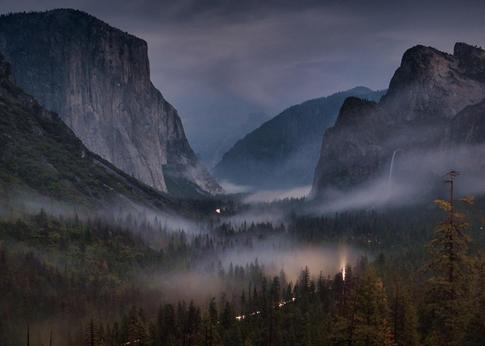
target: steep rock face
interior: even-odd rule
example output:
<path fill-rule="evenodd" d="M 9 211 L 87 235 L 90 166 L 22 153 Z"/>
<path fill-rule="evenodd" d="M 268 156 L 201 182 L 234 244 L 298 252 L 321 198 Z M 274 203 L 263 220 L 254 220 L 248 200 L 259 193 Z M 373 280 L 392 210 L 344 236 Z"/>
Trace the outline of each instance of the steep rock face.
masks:
<path fill-rule="evenodd" d="M 443 118 L 449 119 L 466 106 L 479 102 L 483 97 L 485 88 L 484 83 L 485 74 L 476 74 L 475 65 L 484 65 L 484 56 L 472 65 L 468 61 L 475 50 L 481 50 L 462 43 L 456 43 L 453 56 L 430 47 L 420 46 L 414 47 L 405 52 L 401 64 L 391 80 L 388 93 L 383 97 L 381 106 L 389 113 L 389 121 L 394 122 L 427 121 Z"/>
<path fill-rule="evenodd" d="M 370 180 L 387 170 L 394 151 L 406 152 L 445 145 L 451 131 L 452 121 L 458 113 L 467 107 L 478 103 L 485 98 L 485 51 L 463 43 L 456 43 L 453 55 L 441 52 L 431 47 L 417 46 L 410 49 L 404 54 L 401 64 L 392 78 L 388 91 L 377 104 L 354 100 L 347 100 L 341 110 L 335 126 L 326 131 L 323 139 L 320 158 L 315 173 L 313 185 L 313 193 L 319 195 L 332 188 L 345 189 Z M 461 126 L 470 129 L 467 122 L 457 120 L 455 127 Z"/>
<path fill-rule="evenodd" d="M 378 112 L 378 108 L 376 103 L 352 97 L 345 100 L 338 117 L 335 126 L 330 128 L 325 132 L 321 151 L 322 153 L 317 166 L 316 171 L 321 172 L 326 176 L 334 177 L 332 183 L 340 186 L 348 184 L 351 181 L 356 183 L 361 182 L 363 177 L 371 175 L 378 167 L 378 159 L 382 152 L 382 148 L 374 143 L 378 143 L 383 135 L 379 129 L 380 125 L 378 120 L 381 116 Z M 354 123 L 362 124 L 360 127 L 371 128 L 375 131 L 360 131 L 355 128 Z M 341 143 L 341 138 L 345 138 L 345 142 Z"/>
<path fill-rule="evenodd" d="M 372 100 L 378 100 L 384 92 L 376 91 L 363 87 L 357 87 L 352 89 L 325 97 L 307 101 L 301 104 L 290 107 L 245 136 L 240 140 L 224 155 L 222 161 L 215 167 L 215 174 L 221 179 L 225 179 L 239 184 L 270 188 L 296 186 L 311 183 L 313 170 L 318 159 L 321 140 L 324 130 L 333 125 L 342 104 L 348 96 L 357 96 Z"/>
<path fill-rule="evenodd" d="M 455 116 L 451 123 L 449 134 L 449 144 L 468 144 L 473 145 L 485 143 L 485 98 L 483 101 L 477 104 L 467 107 Z"/>
<path fill-rule="evenodd" d="M 50 112 L 43 108 L 31 97 L 13 83 L 10 72 L 10 66 L 0 54 L 0 191 L 0 200 L 8 199 L 20 191 L 32 197 L 32 193 L 59 201 L 71 203 L 77 207 L 85 207 L 89 209 L 98 209 L 104 207 L 139 205 L 156 209 L 166 209 L 174 205 L 167 196 L 131 177 L 87 149 L 83 144 L 55 113 Z"/>
<path fill-rule="evenodd" d="M 41 13 L 17 14 L 0 17 L 0 50 L 12 64 L 13 72 L 16 83 L 30 93 L 46 108 L 57 112 L 88 148 L 114 164 L 119 168 L 140 180 L 162 191 L 175 192 L 168 188 L 167 179 L 180 183 L 184 181 L 198 189 L 212 193 L 220 192 L 220 188 L 204 168 L 200 166 L 185 136 L 182 124 L 177 112 L 163 97 L 150 81 L 146 42 L 112 27 L 87 14 L 72 10 L 54 10 Z"/>

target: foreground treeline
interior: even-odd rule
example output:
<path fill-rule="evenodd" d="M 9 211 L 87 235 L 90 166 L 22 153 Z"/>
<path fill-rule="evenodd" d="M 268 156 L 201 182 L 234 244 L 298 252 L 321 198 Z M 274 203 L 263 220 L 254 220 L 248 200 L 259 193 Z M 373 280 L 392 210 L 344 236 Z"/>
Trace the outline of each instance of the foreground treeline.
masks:
<path fill-rule="evenodd" d="M 297 283 L 282 287 L 278 277 L 264 284 L 258 289 L 244 291 L 237 303 L 225 302 L 218 304 L 213 300 L 204 311 L 190 303 L 168 304 L 160 307 L 156 318 L 148 320 L 142 310 L 134 308 L 121 318 L 120 322 L 109 324 L 90 322 L 86 327 L 85 339 L 88 344 L 109 345 L 119 345 L 131 342 L 142 345 L 338 345 L 418 345 L 417 316 L 408 294 L 404 289 L 397 291 L 393 303 L 389 304 L 383 284 L 373 268 L 363 265 L 359 274 L 354 274 L 348 267 L 344 280 L 341 273 L 333 279 L 321 277 L 313 281 L 308 270 L 303 271 Z"/>
<path fill-rule="evenodd" d="M 129 344 L 152 345 L 404 345 L 483 345 L 484 335 L 485 298 L 482 281 L 485 276 L 482 270 L 475 271 L 462 278 L 468 280 L 469 292 L 452 294 L 454 283 L 440 275 L 432 276 L 419 287 L 409 286 L 395 277 L 393 284 L 385 285 L 378 272 L 392 270 L 384 264 L 369 265 L 363 261 L 356 269 L 347 268 L 344 279 L 341 273 L 331 279 L 320 276 L 314 281 L 307 270 L 303 271 L 297 283 L 282 287 L 279 277 L 266 282 L 258 289 L 244 291 L 238 302 L 222 301 L 219 305 L 213 299 L 207 308 L 198 307 L 191 303 L 182 302 L 160 306 L 156 317 L 148 319 L 142 310 L 134 307 L 117 322 L 107 323 L 91 320 L 84 328 L 84 343 L 91 345 L 120 345 Z M 485 261 L 477 259 L 476 265 L 483 266 Z"/>
<path fill-rule="evenodd" d="M 129 217 L 121 227 L 96 220 L 63 219 L 50 217 L 45 214 L 0 222 L 0 335 L 3 345 L 331 345 L 482 345 L 485 338 L 485 259 L 481 254 L 483 239 L 475 211 L 472 221 L 454 205 L 446 201 L 438 201 L 438 205 L 444 212 L 439 222 L 434 216 L 410 218 L 405 215 L 381 215 L 371 212 L 320 217 L 293 217 L 287 226 L 270 224 L 214 225 L 212 232 L 201 235 L 167 231 L 162 222 L 148 223 Z M 252 246 L 265 237 L 282 233 L 297 241 L 312 243 L 341 238 L 371 247 L 377 254 L 370 259 L 362 258 L 357 264 L 331 277 L 303 269 L 297 280 L 289 280 L 284 272 L 271 278 L 257 262 L 244 266 L 222 267 L 216 258 L 219 252 Z M 167 273 L 199 268 L 202 262 L 205 270 L 221 283 L 212 298 L 172 302 L 139 278 L 141 271 L 147 276 L 160 270 Z M 438 225 L 430 228 L 429 220 Z M 472 201 L 465 199 L 462 204 L 467 205 Z M 161 279 L 172 280 L 169 274 Z M 464 211 L 476 207 L 461 207 Z"/>
<path fill-rule="evenodd" d="M 268 223 L 242 225 L 236 229 L 223 224 L 214 228 L 212 233 L 191 233 L 180 230 L 169 230 L 163 220 L 146 219 L 129 215 L 115 222 L 111 220 L 52 217 L 42 211 L 34 216 L 10 216 L 0 221 L 0 345 L 16 345 L 25 343 L 28 333 L 31 344 L 49 344 L 49 338 L 53 339 L 55 344 L 83 344 L 83 322 L 91 317 L 102 320 L 114 321 L 132 305 L 148 306 L 147 312 L 153 315 L 157 310 L 150 308 L 163 300 L 163 293 L 152 284 L 148 287 L 153 277 L 162 280 L 174 273 L 188 274 L 200 270 L 206 277 L 224 283 L 216 288 L 229 294 L 247 283 L 256 286 L 264 279 L 263 268 L 256 262 L 243 267 L 230 265 L 227 269 L 223 267 L 217 256 L 237 249 L 251 248 L 254 243 L 266 237 L 283 232 L 281 226 L 274 226 Z"/>

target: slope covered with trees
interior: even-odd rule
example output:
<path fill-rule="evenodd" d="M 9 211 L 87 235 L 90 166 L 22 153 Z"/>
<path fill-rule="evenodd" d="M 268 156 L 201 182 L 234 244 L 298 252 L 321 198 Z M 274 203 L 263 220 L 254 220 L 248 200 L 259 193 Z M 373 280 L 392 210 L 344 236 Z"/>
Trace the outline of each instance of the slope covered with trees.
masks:
<path fill-rule="evenodd" d="M 142 205 L 158 209 L 169 209 L 171 202 L 166 196 L 123 172 L 87 149 L 82 143 L 57 115 L 44 109 L 31 97 L 13 83 L 9 65 L 0 54 L 0 202 L 6 202 L 11 204 L 16 202 L 28 204 L 35 201 L 37 197 L 46 205 L 59 201 L 78 208 L 91 208 Z"/>
<path fill-rule="evenodd" d="M 0 333 L 8 346 L 25 343 L 28 337 L 31 343 L 82 345 L 114 345 L 129 344 L 154 345 L 480 345 L 483 329 L 484 283 L 483 238 L 480 229 L 480 213 L 484 201 L 465 198 L 437 200 L 438 208 L 424 208 L 383 212 L 361 212 L 322 217 L 292 216 L 286 225 L 275 226 L 269 223 L 232 225 L 227 223 L 214 223 L 209 233 L 193 234 L 166 230 L 162 221 L 148 222 L 128 215 L 126 219 L 111 222 L 52 218 L 43 213 L 28 218 L 12 215 L 0 223 L 1 314 L 9 317 L 0 324 Z M 297 278 L 290 278 L 285 271 L 271 276 L 258 261 L 244 265 L 221 266 L 219 254 L 251 247 L 265 239 L 285 234 L 296 243 L 316 244 L 332 240 L 340 240 L 367 249 L 369 255 L 331 276 L 304 267 Z M 207 294 L 181 300 L 166 295 L 146 279 L 161 271 L 160 280 L 169 282 L 176 279 L 170 274 L 198 269 L 208 259 L 205 272 L 210 281 L 222 283 Z M 204 291 L 204 286 L 196 286 L 198 291 Z M 416 223 L 406 222 L 413 216 Z"/>

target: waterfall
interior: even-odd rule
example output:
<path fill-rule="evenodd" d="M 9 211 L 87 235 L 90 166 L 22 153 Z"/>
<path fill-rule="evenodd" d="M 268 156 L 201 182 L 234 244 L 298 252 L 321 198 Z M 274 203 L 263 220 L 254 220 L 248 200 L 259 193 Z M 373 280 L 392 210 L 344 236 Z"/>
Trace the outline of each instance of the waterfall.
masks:
<path fill-rule="evenodd" d="M 397 154 L 400 150 L 401 149 L 397 149 L 393 151 L 393 152 L 389 169 L 387 185 L 388 195 L 390 192 L 392 181 L 392 177 L 394 168 L 395 160 Z"/>

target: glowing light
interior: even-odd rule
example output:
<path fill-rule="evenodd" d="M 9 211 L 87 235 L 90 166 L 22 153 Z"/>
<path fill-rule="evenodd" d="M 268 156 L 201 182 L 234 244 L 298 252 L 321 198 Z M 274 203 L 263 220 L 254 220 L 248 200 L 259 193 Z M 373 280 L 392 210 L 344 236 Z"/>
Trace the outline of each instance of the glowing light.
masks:
<path fill-rule="evenodd" d="M 340 248 L 339 250 L 340 264 L 340 271 L 342 276 L 342 280 L 344 280 L 345 282 L 346 276 L 346 270 L 348 261 L 347 248 L 344 243 Z"/>
<path fill-rule="evenodd" d="M 274 309 L 281 308 L 286 305 L 288 304 L 296 301 L 296 297 L 292 297 L 290 300 L 284 301 L 284 300 L 279 302 L 278 304 L 273 307 Z M 246 315 L 239 315 L 234 318 L 238 321 L 241 321 L 245 319 L 246 317 Z M 261 314 L 261 311 L 256 311 L 249 313 L 248 316 L 255 316 Z"/>
<path fill-rule="evenodd" d="M 221 210 L 222 209 L 218 208 L 215 210 L 217 214 L 221 214 Z"/>

